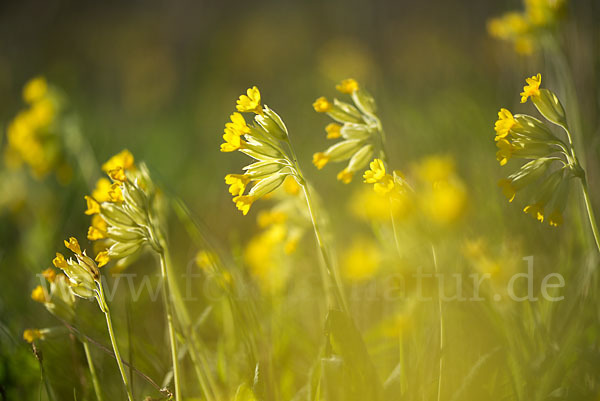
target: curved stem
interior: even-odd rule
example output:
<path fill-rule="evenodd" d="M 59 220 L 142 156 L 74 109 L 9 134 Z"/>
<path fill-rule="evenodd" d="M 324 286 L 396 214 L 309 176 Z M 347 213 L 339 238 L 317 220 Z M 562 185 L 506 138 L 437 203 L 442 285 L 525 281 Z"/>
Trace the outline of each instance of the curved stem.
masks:
<path fill-rule="evenodd" d="M 584 176 L 581 180 L 585 204 L 586 204 L 587 213 L 589 221 L 597 248 L 600 253 L 600 232 L 597 225 L 588 189 L 587 181 Z"/>
<path fill-rule="evenodd" d="M 110 310 L 105 300 L 104 292 L 102 283 L 98 283 L 99 292 L 98 295 L 98 301 L 103 312 L 104 312 L 106 319 L 107 327 L 109 335 L 115 356 L 122 378 L 124 384 L 126 389 L 127 395 L 129 401 L 133 401 L 132 391 L 131 390 L 123 364 L 118 347 L 114 333 L 111 319 Z"/>
<path fill-rule="evenodd" d="M 181 395 L 180 386 L 180 379 L 178 363 L 177 342 L 174 325 L 171 300 L 169 294 L 169 286 L 167 276 L 166 264 L 164 251 L 159 253 L 160 257 L 161 275 L 163 283 L 163 300 L 165 307 L 167 318 L 168 328 L 170 341 L 173 371 L 173 375 L 175 396 L 175 400 L 180 400 Z"/>
<path fill-rule="evenodd" d="M 99 382 L 93 362 L 87 339 L 84 336 L 80 339 L 83 345 L 84 351 L 88 365 L 94 389 L 96 395 L 97 401 L 103 401 L 101 389 Z"/>

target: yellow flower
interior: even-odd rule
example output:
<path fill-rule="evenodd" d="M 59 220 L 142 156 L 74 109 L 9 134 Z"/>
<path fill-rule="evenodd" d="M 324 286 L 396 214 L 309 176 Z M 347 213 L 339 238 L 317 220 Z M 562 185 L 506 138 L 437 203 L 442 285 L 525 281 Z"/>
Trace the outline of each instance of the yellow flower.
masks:
<path fill-rule="evenodd" d="M 243 141 L 239 135 L 237 135 L 229 130 L 227 130 L 223 136 L 225 143 L 221 144 L 220 152 L 232 152 L 239 149 L 243 148 L 246 143 L 247 142 Z"/>
<path fill-rule="evenodd" d="M 99 214 L 100 212 L 100 204 L 93 198 L 89 196 L 85 196 L 84 198 L 85 198 L 87 205 L 87 209 L 84 213 L 87 215 Z"/>
<path fill-rule="evenodd" d="M 246 215 L 255 200 L 255 197 L 251 195 L 240 195 L 242 196 L 237 196 L 233 198 L 233 200 L 236 204 L 236 206 L 238 210 L 242 211 L 243 215 Z"/>
<path fill-rule="evenodd" d="M 226 133 L 229 129 L 234 133 L 241 136 L 242 135 L 250 133 L 250 129 L 247 124 L 243 116 L 239 112 L 235 112 L 230 115 L 231 122 L 226 123 L 225 127 Z"/>
<path fill-rule="evenodd" d="M 23 339 L 29 343 L 34 343 L 32 342 L 38 339 L 44 339 L 44 334 L 38 329 L 26 329 L 23 334 Z"/>
<path fill-rule="evenodd" d="M 56 253 L 56 257 L 52 261 L 54 266 L 61 269 L 64 269 L 68 267 L 66 260 L 62 254 L 60 253 Z"/>
<path fill-rule="evenodd" d="M 314 110 L 318 112 L 326 112 L 330 111 L 333 107 L 333 104 L 328 101 L 325 97 L 319 97 L 313 104 Z"/>
<path fill-rule="evenodd" d="M 327 133 L 327 139 L 336 139 L 341 137 L 341 125 L 336 123 L 329 123 L 325 128 L 325 129 Z"/>
<path fill-rule="evenodd" d="M 319 170 L 321 169 L 329 162 L 330 158 L 329 156 L 322 152 L 318 152 L 313 155 L 313 163 Z"/>
<path fill-rule="evenodd" d="M 295 196 L 299 194 L 300 192 L 300 186 L 296 180 L 291 176 L 287 176 L 282 185 L 283 188 L 286 193 L 290 195 Z"/>
<path fill-rule="evenodd" d="M 516 122 L 511 112 L 505 108 L 501 108 L 498 114 L 499 119 L 496 121 L 495 126 L 496 136 L 495 140 L 497 141 L 506 137 L 509 133 L 512 127 L 516 126 Z"/>
<path fill-rule="evenodd" d="M 519 54 L 526 55 L 532 54 L 534 49 L 534 44 L 532 40 L 529 36 L 522 36 L 515 39 L 514 46 L 515 51 Z"/>
<path fill-rule="evenodd" d="M 416 167 L 416 174 L 423 180 L 430 183 L 435 183 L 441 181 L 446 181 L 454 172 L 454 160 L 448 156 L 443 156 L 435 155 L 424 158 Z"/>
<path fill-rule="evenodd" d="M 388 174 L 386 174 L 380 181 L 374 184 L 373 188 L 375 192 L 379 195 L 385 195 L 392 191 L 394 189 L 395 185 L 394 180 L 392 176 Z"/>
<path fill-rule="evenodd" d="M 31 298 L 35 301 L 41 303 L 45 303 L 49 301 L 48 296 L 46 292 L 41 285 L 39 285 L 32 291 L 31 296 Z"/>
<path fill-rule="evenodd" d="M 109 192 L 111 189 L 111 183 L 109 179 L 102 177 L 97 181 L 96 186 L 91 195 L 97 202 L 104 202 L 112 200 Z"/>
<path fill-rule="evenodd" d="M 247 185 L 250 181 L 250 177 L 246 175 L 234 174 L 229 174 L 225 176 L 225 181 L 227 185 L 230 185 L 229 191 L 232 195 L 237 196 L 243 194 Z"/>
<path fill-rule="evenodd" d="M 65 247 L 72 251 L 74 253 L 78 255 L 82 254 L 80 246 L 76 238 L 72 237 L 70 237 L 68 241 L 64 239 L 64 243 Z"/>
<path fill-rule="evenodd" d="M 501 188 L 504 195 L 508 200 L 509 202 L 513 201 L 516 195 L 516 190 L 509 179 L 500 179 L 497 185 Z"/>
<path fill-rule="evenodd" d="M 541 74 L 539 73 L 535 76 L 530 77 L 532 78 L 527 78 L 526 81 L 527 85 L 523 87 L 523 91 L 521 94 L 521 103 L 525 103 L 529 97 L 539 96 L 540 92 L 539 88 L 541 84 Z"/>
<path fill-rule="evenodd" d="M 435 222 L 447 224 L 455 221 L 463 214 L 466 205 L 467 195 L 463 187 L 451 181 L 447 182 L 439 182 L 429 191 L 423 197 L 422 202 L 424 210 L 429 218 Z"/>
<path fill-rule="evenodd" d="M 374 159 L 370 164 L 370 169 L 365 172 L 363 176 L 364 182 L 370 184 L 375 183 L 383 179 L 386 175 L 385 165 L 381 159 Z"/>
<path fill-rule="evenodd" d="M 42 272 L 43 277 L 48 281 L 50 282 L 54 282 L 56 278 L 57 273 L 56 272 L 53 268 L 48 268 L 43 271 Z"/>
<path fill-rule="evenodd" d="M 46 80 L 44 77 L 38 76 L 28 81 L 24 87 L 23 92 L 23 97 L 24 101 L 30 104 L 34 103 L 46 96 L 48 89 L 48 85 Z"/>
<path fill-rule="evenodd" d="M 544 220 L 544 204 L 537 202 L 531 205 L 528 205 L 522 210 L 526 213 L 537 219 L 538 221 L 543 222 Z"/>
<path fill-rule="evenodd" d="M 106 162 L 102 165 L 102 169 L 105 173 L 109 173 L 110 171 L 121 167 L 125 170 L 132 168 L 134 164 L 134 158 L 130 151 L 126 149 L 112 157 Z"/>
<path fill-rule="evenodd" d="M 346 184 L 348 184 L 352 181 L 353 175 L 353 173 L 346 168 L 345 168 L 337 174 L 337 180 L 341 181 Z"/>
<path fill-rule="evenodd" d="M 344 79 L 340 84 L 336 85 L 336 89 L 341 92 L 347 94 L 351 94 L 360 88 L 356 80 L 352 79 Z"/>
<path fill-rule="evenodd" d="M 358 238 L 353 241 L 351 246 L 345 250 L 342 256 L 342 272 L 345 278 L 351 281 L 360 282 L 370 279 L 376 274 L 379 269 L 381 258 L 380 252 L 376 244 L 371 240 L 364 238 Z"/>
<path fill-rule="evenodd" d="M 109 170 L 108 174 L 110 178 L 116 181 L 123 182 L 127 181 L 127 178 L 125 174 L 124 170 L 122 166 L 118 166 L 117 168 L 110 170 Z"/>
<path fill-rule="evenodd" d="M 263 111 L 261 105 L 261 96 L 258 88 L 255 85 L 254 87 L 247 89 L 247 95 L 241 95 L 237 101 L 237 105 L 236 107 L 239 112 L 252 112 L 263 115 Z"/>
<path fill-rule="evenodd" d="M 563 224 L 563 218 L 562 214 L 559 210 L 555 210 L 549 215 L 548 220 L 548 222 L 550 226 L 557 227 Z"/>
<path fill-rule="evenodd" d="M 107 264 L 110 260 L 110 258 L 108 254 L 108 251 L 101 251 L 96 255 L 95 260 L 98 264 L 98 267 L 101 267 Z"/>
<path fill-rule="evenodd" d="M 209 271 L 212 267 L 213 264 L 212 261 L 213 256 L 209 251 L 205 250 L 201 250 L 199 251 L 198 251 L 195 258 L 195 262 L 198 267 L 205 271 Z"/>
<path fill-rule="evenodd" d="M 108 226 L 107 222 L 99 215 L 93 215 L 91 225 L 88 230 L 87 238 L 91 241 L 102 239 L 107 237 L 107 233 L 106 233 Z"/>
<path fill-rule="evenodd" d="M 288 216 L 283 212 L 279 211 L 261 211 L 257 217 L 257 223 L 260 228 L 264 228 L 271 225 L 284 223 L 287 219 Z"/>
<path fill-rule="evenodd" d="M 501 139 L 496 142 L 496 144 L 499 149 L 496 154 L 496 157 L 499 162 L 501 166 L 504 166 L 511 157 L 514 147 L 507 139 Z"/>

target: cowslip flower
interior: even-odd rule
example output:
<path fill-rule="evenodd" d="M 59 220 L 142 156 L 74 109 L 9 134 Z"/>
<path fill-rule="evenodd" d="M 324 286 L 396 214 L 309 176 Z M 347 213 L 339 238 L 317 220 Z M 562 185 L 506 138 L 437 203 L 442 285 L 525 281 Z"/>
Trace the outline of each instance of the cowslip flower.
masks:
<path fill-rule="evenodd" d="M 501 108 L 501 109 L 498 113 L 498 119 L 495 124 L 496 137 L 495 140 L 497 141 L 504 138 L 508 135 L 510 130 L 517 124 L 511 112 L 505 108 Z"/>
<path fill-rule="evenodd" d="M 524 86 L 523 91 L 520 95 L 521 95 L 521 103 L 525 103 L 529 97 L 533 97 L 540 96 L 541 74 L 539 73 L 536 75 L 526 79 L 527 85 Z"/>
<path fill-rule="evenodd" d="M 247 89 L 247 95 L 241 95 L 237 101 L 236 109 L 240 112 L 253 112 L 262 115 L 263 111 L 261 104 L 261 96 L 260 92 L 256 86 L 252 86 L 254 87 Z"/>
<path fill-rule="evenodd" d="M 322 152 L 316 152 L 313 156 L 313 163 L 318 169 L 322 169 L 329 162 L 337 162 L 348 161 L 346 167 L 338 173 L 337 179 L 346 184 L 350 183 L 355 173 L 363 169 L 369 162 L 376 151 L 382 147 L 383 135 L 381 124 L 375 113 L 375 105 L 371 96 L 353 79 L 345 79 L 335 87 L 342 93 L 348 95 L 352 98 L 353 104 L 348 103 L 335 99 L 331 102 L 324 97 L 318 98 L 312 105 L 317 112 L 325 113 L 335 121 L 325 127 L 328 139 L 343 139 Z"/>

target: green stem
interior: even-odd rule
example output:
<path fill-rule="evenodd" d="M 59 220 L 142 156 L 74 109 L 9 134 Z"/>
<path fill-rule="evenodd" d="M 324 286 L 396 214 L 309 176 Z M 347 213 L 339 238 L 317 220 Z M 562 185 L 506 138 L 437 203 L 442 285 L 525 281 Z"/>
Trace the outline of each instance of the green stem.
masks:
<path fill-rule="evenodd" d="M 349 311 L 347 304 L 342 288 L 341 282 L 338 271 L 334 268 L 326 245 L 323 239 L 317 219 L 312 201 L 312 199 L 308 189 L 308 185 L 302 177 L 302 186 L 307 204 L 307 206 L 312 223 L 315 235 L 325 267 L 327 271 L 327 275 L 333 283 L 334 298 L 336 299 L 337 305 L 344 312 L 348 315 Z"/>
<path fill-rule="evenodd" d="M 112 321 L 109 308 L 105 300 L 104 292 L 102 283 L 98 283 L 99 292 L 98 295 L 98 300 L 100 307 L 105 314 L 108 331 L 111 342 L 115 356 L 122 378 L 124 384 L 126 389 L 127 395 L 129 401 L 133 401 L 132 391 L 131 390 L 126 374 L 113 330 Z"/>
<path fill-rule="evenodd" d="M 89 344 L 86 338 L 82 336 L 81 339 L 89 369 L 94 389 L 96 395 L 97 401 L 103 401 L 101 389 L 99 382 L 93 362 L 91 354 L 89 347 Z"/>
<path fill-rule="evenodd" d="M 600 233 L 596 221 L 588 189 L 587 181 L 585 177 L 581 177 L 581 182 L 583 191 L 584 199 L 586 205 L 587 213 L 589 221 L 593 234 L 596 246 L 600 253 Z"/>
<path fill-rule="evenodd" d="M 444 351 L 444 324 L 443 317 L 442 302 L 440 294 L 438 294 L 439 323 L 440 340 L 439 349 L 440 356 L 439 357 L 438 387 L 437 394 L 437 400 L 440 401 L 441 397 L 442 381 L 443 366 L 444 358 L 443 359 Z M 435 249 L 432 244 L 432 250 L 434 266 L 435 272 L 437 276 L 438 273 L 438 267 L 436 254 Z"/>
<path fill-rule="evenodd" d="M 178 363 L 177 342 L 174 325 L 171 300 L 169 294 L 169 282 L 167 278 L 167 271 L 164 251 L 159 253 L 160 257 L 161 275 L 163 283 L 163 300 L 165 307 L 167 318 L 168 327 L 171 349 L 173 372 L 173 376 L 175 392 L 175 400 L 179 401 L 181 396 L 180 385 L 180 379 Z"/>

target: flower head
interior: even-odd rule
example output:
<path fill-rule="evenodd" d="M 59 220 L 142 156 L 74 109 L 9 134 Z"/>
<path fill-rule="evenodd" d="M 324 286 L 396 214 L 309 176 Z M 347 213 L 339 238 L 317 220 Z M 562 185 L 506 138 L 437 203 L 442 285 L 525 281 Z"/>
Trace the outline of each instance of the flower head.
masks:
<path fill-rule="evenodd" d="M 501 188 L 504 195 L 508 200 L 509 202 L 513 201 L 516 195 L 516 190 L 512 184 L 511 180 L 507 179 L 502 179 L 498 181 L 498 186 Z"/>
<path fill-rule="evenodd" d="M 263 113 L 261 102 L 261 95 L 259 90 L 255 85 L 251 88 L 247 89 L 247 95 L 241 95 L 237 101 L 237 105 L 236 107 L 239 112 L 253 112 L 262 115 Z"/>
<path fill-rule="evenodd" d="M 333 104 L 329 102 L 326 98 L 322 96 L 315 100 L 314 104 L 313 102 L 313 107 L 315 111 L 320 112 L 326 112 L 330 111 L 333 107 Z"/>
<path fill-rule="evenodd" d="M 351 94 L 359 89 L 359 86 L 356 80 L 352 79 L 343 79 L 340 84 L 336 85 L 336 89 L 342 93 L 347 94 Z"/>
<path fill-rule="evenodd" d="M 226 123 L 225 127 L 226 131 L 231 130 L 231 132 L 238 135 L 242 135 L 250 133 L 250 129 L 247 124 L 243 116 L 239 112 L 235 112 L 230 115 L 231 122 Z"/>
<path fill-rule="evenodd" d="M 239 149 L 243 148 L 246 142 L 242 140 L 240 136 L 234 133 L 227 129 L 223 137 L 226 143 L 221 144 L 220 151 L 223 152 L 232 152 Z"/>
<path fill-rule="evenodd" d="M 96 186 L 91 195 L 97 202 L 103 202 L 111 200 L 109 193 L 112 184 L 108 178 L 102 177 L 96 182 Z"/>
<path fill-rule="evenodd" d="M 84 213 L 87 215 L 92 215 L 100 213 L 100 205 L 95 199 L 91 197 L 86 195 L 84 198 L 85 198 L 87 206 L 87 210 Z"/>
<path fill-rule="evenodd" d="M 537 75 L 526 79 L 527 85 L 523 87 L 523 92 L 521 92 L 521 103 L 525 103 L 529 97 L 535 97 L 540 95 L 541 75 L 539 72 Z"/>

